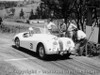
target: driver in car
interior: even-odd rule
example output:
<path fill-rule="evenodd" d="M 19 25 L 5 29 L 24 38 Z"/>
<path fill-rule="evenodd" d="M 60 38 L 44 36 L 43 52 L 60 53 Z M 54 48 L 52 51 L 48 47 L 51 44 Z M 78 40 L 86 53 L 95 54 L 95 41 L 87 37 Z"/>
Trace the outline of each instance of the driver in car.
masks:
<path fill-rule="evenodd" d="M 29 36 L 32 36 L 34 32 L 33 28 L 31 27 L 29 27 Z"/>

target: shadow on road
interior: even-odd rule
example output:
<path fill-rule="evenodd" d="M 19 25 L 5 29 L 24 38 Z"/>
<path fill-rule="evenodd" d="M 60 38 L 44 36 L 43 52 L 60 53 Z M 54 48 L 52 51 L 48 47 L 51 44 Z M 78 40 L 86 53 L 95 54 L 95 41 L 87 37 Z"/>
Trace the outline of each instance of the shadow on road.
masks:
<path fill-rule="evenodd" d="M 48 58 L 42 61 L 54 61 L 67 60 L 68 58 L 68 60 L 73 58 L 63 56 L 57 55 L 49 55 L 46 57 Z M 15 46 L 16 45 L 12 45 L 13 48 L 17 50 L 28 54 L 39 59 L 40 59 L 37 53 L 34 52 L 24 48 L 17 49 Z"/>
<path fill-rule="evenodd" d="M 34 52 L 27 49 L 20 47 L 22 48 L 17 49 L 15 45 L 12 45 L 12 49 L 13 48 L 17 50 L 25 53 L 35 57 L 38 58 L 39 58 L 37 54 L 37 53 Z"/>

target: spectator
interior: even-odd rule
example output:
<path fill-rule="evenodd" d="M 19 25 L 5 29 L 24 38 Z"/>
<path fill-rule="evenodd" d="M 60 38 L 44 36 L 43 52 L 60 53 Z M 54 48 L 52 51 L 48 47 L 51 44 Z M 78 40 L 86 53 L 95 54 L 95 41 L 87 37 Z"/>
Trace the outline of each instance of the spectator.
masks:
<path fill-rule="evenodd" d="M 21 18 L 24 19 L 24 13 L 23 9 L 21 9 L 20 14 L 20 20 Z"/>
<path fill-rule="evenodd" d="M 75 40 L 76 46 L 76 52 L 79 54 L 77 55 L 82 55 L 83 51 L 84 50 L 80 50 L 80 47 L 83 47 L 86 43 L 87 42 L 86 35 L 82 30 L 78 30 L 77 28 L 73 31 L 75 31 L 74 34 L 75 38 L 74 36 L 74 40 L 76 37 L 76 42 Z"/>
<path fill-rule="evenodd" d="M 74 23 L 69 21 L 69 25 L 67 30 L 69 34 L 68 34 L 70 38 L 73 38 L 73 34 L 74 34 L 73 30 L 77 28 L 77 27 Z"/>
<path fill-rule="evenodd" d="M 47 23 L 47 28 L 50 32 L 51 33 L 52 33 L 53 27 L 54 26 L 56 26 L 53 22 L 52 18 L 48 24 Z"/>
<path fill-rule="evenodd" d="M 60 25 L 60 30 L 61 36 L 65 36 L 67 26 L 66 28 L 66 26 L 64 18 L 63 21 Z"/>
<path fill-rule="evenodd" d="M 76 43 L 76 54 L 78 55 L 82 55 L 82 52 L 84 51 L 80 50 L 80 47 L 83 47 L 86 43 L 87 39 L 86 41 L 86 35 L 82 30 L 78 30 L 78 29 L 75 23 L 71 22 L 68 23 L 70 23 L 68 27 L 69 37 L 73 39 L 72 40 Z"/>

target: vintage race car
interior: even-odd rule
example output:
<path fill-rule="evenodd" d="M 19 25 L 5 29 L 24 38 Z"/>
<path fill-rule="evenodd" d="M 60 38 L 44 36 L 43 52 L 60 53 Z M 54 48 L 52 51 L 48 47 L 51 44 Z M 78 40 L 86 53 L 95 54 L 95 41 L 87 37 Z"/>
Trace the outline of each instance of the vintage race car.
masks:
<path fill-rule="evenodd" d="M 75 45 L 73 41 L 69 38 L 65 37 L 58 37 L 54 35 L 53 35 L 45 28 L 37 28 L 31 27 L 33 28 L 33 32 L 31 34 L 30 31 L 20 33 L 14 36 L 14 40 L 13 38 L 16 47 L 18 48 L 22 47 L 30 50 L 36 52 L 39 56 L 39 57 L 43 59 L 46 58 L 47 55 L 55 54 L 64 55 L 70 56 L 71 53 L 75 51 Z"/>

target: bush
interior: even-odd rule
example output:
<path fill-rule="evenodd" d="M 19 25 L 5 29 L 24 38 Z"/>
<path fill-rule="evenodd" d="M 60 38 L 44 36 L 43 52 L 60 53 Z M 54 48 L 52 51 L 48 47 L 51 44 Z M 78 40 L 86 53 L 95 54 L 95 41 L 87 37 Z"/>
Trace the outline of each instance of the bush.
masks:
<path fill-rule="evenodd" d="M 29 28 L 28 27 L 22 26 L 18 26 L 6 25 L 0 25 L 0 32 L 5 33 L 17 33 L 25 31 Z"/>

